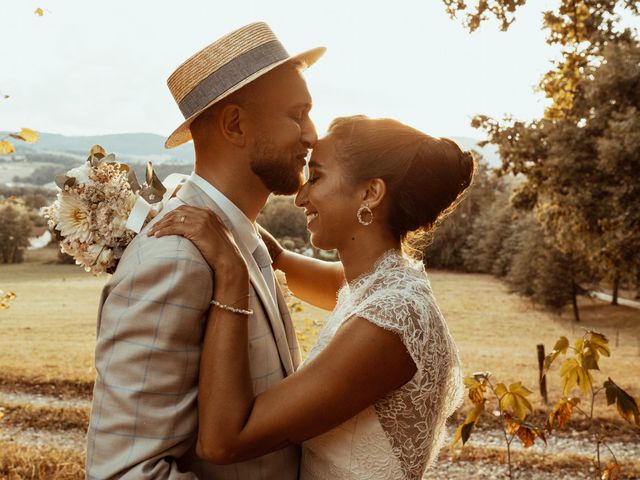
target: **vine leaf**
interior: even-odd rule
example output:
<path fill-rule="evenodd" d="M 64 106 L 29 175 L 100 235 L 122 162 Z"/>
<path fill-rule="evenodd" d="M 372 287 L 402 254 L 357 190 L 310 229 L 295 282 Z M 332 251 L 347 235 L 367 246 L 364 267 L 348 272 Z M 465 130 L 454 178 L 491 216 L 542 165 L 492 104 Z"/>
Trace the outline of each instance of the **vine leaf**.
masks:
<path fill-rule="evenodd" d="M 632 416 L 633 418 L 633 423 L 640 426 L 640 413 L 638 403 L 635 399 L 611 380 L 609 377 L 608 380 L 604 382 L 604 387 L 606 390 L 607 404 L 611 405 L 616 402 L 616 407 L 618 412 L 621 417 L 630 423 L 632 423 Z"/>
<path fill-rule="evenodd" d="M 502 412 L 506 412 L 510 407 L 515 416 L 523 421 L 527 414 L 527 410 L 532 411 L 532 407 L 526 396 L 530 395 L 532 392 L 525 388 L 520 381 L 509 385 L 508 390 L 504 384 L 500 383 L 496 386 L 495 390 L 500 402 L 500 408 Z"/>
<path fill-rule="evenodd" d="M 549 416 L 546 423 L 546 427 L 549 432 L 551 432 L 555 423 L 557 423 L 558 428 L 561 429 L 566 425 L 573 412 L 574 407 L 579 403 L 580 399 L 575 397 L 568 398 L 564 396 L 556 405 Z"/>
<path fill-rule="evenodd" d="M 545 375 L 550 367 L 553 361 L 561 354 L 566 354 L 567 350 L 569 346 L 569 340 L 565 336 L 561 336 L 554 346 L 552 352 L 545 356 L 544 361 L 543 371 L 543 375 Z"/>
<path fill-rule="evenodd" d="M 564 383 L 563 395 L 567 396 L 574 386 L 578 386 L 585 395 L 589 394 L 589 390 L 592 383 L 592 379 L 590 373 L 574 358 L 567 358 L 563 364 L 560 371 L 560 375 L 563 379 Z"/>
<path fill-rule="evenodd" d="M 601 477 L 602 480 L 618 480 L 620 472 L 620 467 L 618 463 L 613 462 L 609 464 L 604 470 Z"/>
<path fill-rule="evenodd" d="M 470 436 L 474 426 L 476 425 L 481 415 L 485 409 L 485 401 L 477 405 L 468 413 L 466 418 L 463 424 L 459 426 L 456 432 L 452 446 L 455 446 L 460 439 L 462 439 L 463 446 L 467 442 Z"/>
<path fill-rule="evenodd" d="M 507 431 L 510 435 L 516 434 L 525 448 L 527 448 L 533 445 L 536 438 L 539 438 L 546 443 L 546 438 L 543 430 L 529 423 L 527 423 L 515 417 L 508 413 L 504 413 L 504 419 Z"/>
<path fill-rule="evenodd" d="M 468 396 L 473 403 L 477 405 L 485 401 L 484 394 L 486 390 L 487 386 L 484 381 L 479 381 L 472 377 L 467 377 L 464 379 L 464 383 L 469 390 Z"/>

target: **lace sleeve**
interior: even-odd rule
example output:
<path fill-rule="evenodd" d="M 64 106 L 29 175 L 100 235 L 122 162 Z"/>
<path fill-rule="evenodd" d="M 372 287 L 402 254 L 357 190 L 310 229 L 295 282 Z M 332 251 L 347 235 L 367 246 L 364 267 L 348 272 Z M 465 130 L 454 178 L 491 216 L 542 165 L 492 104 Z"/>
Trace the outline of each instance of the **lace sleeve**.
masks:
<path fill-rule="evenodd" d="M 429 309 L 431 305 L 436 306 L 430 299 L 430 293 L 427 288 L 415 281 L 405 281 L 403 287 L 385 284 L 376 289 L 363 301 L 355 307 L 350 316 L 363 318 L 380 327 L 398 334 L 417 367 L 424 365 L 424 353 L 426 342 L 426 330 L 428 326 Z"/>

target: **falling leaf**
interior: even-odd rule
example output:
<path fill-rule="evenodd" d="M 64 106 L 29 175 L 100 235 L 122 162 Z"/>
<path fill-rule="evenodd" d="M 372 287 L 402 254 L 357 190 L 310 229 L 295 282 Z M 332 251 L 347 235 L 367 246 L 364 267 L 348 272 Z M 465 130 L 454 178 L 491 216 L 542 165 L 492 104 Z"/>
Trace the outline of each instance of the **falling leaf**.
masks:
<path fill-rule="evenodd" d="M 15 153 L 15 147 L 9 142 L 5 140 L 0 140 L 0 155 Z"/>
<path fill-rule="evenodd" d="M 20 132 L 16 133 L 11 133 L 10 136 L 17 139 L 24 141 L 28 143 L 34 143 L 38 142 L 40 138 L 37 132 L 27 128 L 22 128 Z"/>
<path fill-rule="evenodd" d="M 24 141 L 28 143 L 35 143 L 39 141 L 40 139 L 39 134 L 33 130 L 28 128 L 22 128 L 19 134 Z"/>
<path fill-rule="evenodd" d="M 43 9 L 39 7 L 34 12 L 35 15 L 42 17 L 44 14 L 44 13 Z"/>
<path fill-rule="evenodd" d="M 607 404 L 611 405 L 616 402 L 616 407 L 619 414 L 622 418 L 631 423 L 633 418 L 633 423 L 640 426 L 640 413 L 638 403 L 635 399 L 611 380 L 610 377 L 603 385 L 606 390 Z"/>

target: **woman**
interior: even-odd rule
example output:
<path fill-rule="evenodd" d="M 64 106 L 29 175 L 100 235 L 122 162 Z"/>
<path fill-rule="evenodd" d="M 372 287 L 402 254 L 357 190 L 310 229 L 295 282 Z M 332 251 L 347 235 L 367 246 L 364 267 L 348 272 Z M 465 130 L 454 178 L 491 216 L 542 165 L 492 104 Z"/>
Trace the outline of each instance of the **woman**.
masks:
<path fill-rule="evenodd" d="M 401 252 L 408 235 L 430 230 L 470 184 L 474 169 L 473 157 L 448 139 L 436 139 L 395 121 L 357 116 L 333 120 L 328 135 L 318 142 L 311 157 L 309 178 L 296 197 L 296 205 L 305 209 L 312 244 L 321 249 L 338 249 L 341 263 L 323 262 L 282 250 L 273 239 L 269 240 L 275 267 L 286 272 L 289 287 L 298 298 L 332 311 L 303 367 L 274 387 L 255 397 L 251 385 L 247 351 L 248 269 L 229 232 L 213 214 L 193 207 L 179 207 L 153 226 L 150 235 L 185 234 L 179 219 L 188 214 L 191 223 L 189 236 L 218 275 L 205 335 L 200 374 L 198 454 L 213 463 L 231 463 L 258 456 L 294 443 L 303 443 L 301 479 L 419 479 L 436 456 L 442 442 L 445 421 L 458 405 L 463 390 L 457 351 L 434 298 L 423 266 Z"/>

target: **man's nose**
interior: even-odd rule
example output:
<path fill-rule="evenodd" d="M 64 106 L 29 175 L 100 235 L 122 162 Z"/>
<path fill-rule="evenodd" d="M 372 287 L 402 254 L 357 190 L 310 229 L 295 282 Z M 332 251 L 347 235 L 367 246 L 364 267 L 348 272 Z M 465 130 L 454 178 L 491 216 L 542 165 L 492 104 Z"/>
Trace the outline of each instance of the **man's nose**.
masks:
<path fill-rule="evenodd" d="M 308 148 L 313 148 L 317 142 L 318 138 L 315 126 L 312 120 L 307 116 L 307 120 L 303 126 L 301 139 L 303 144 Z"/>

